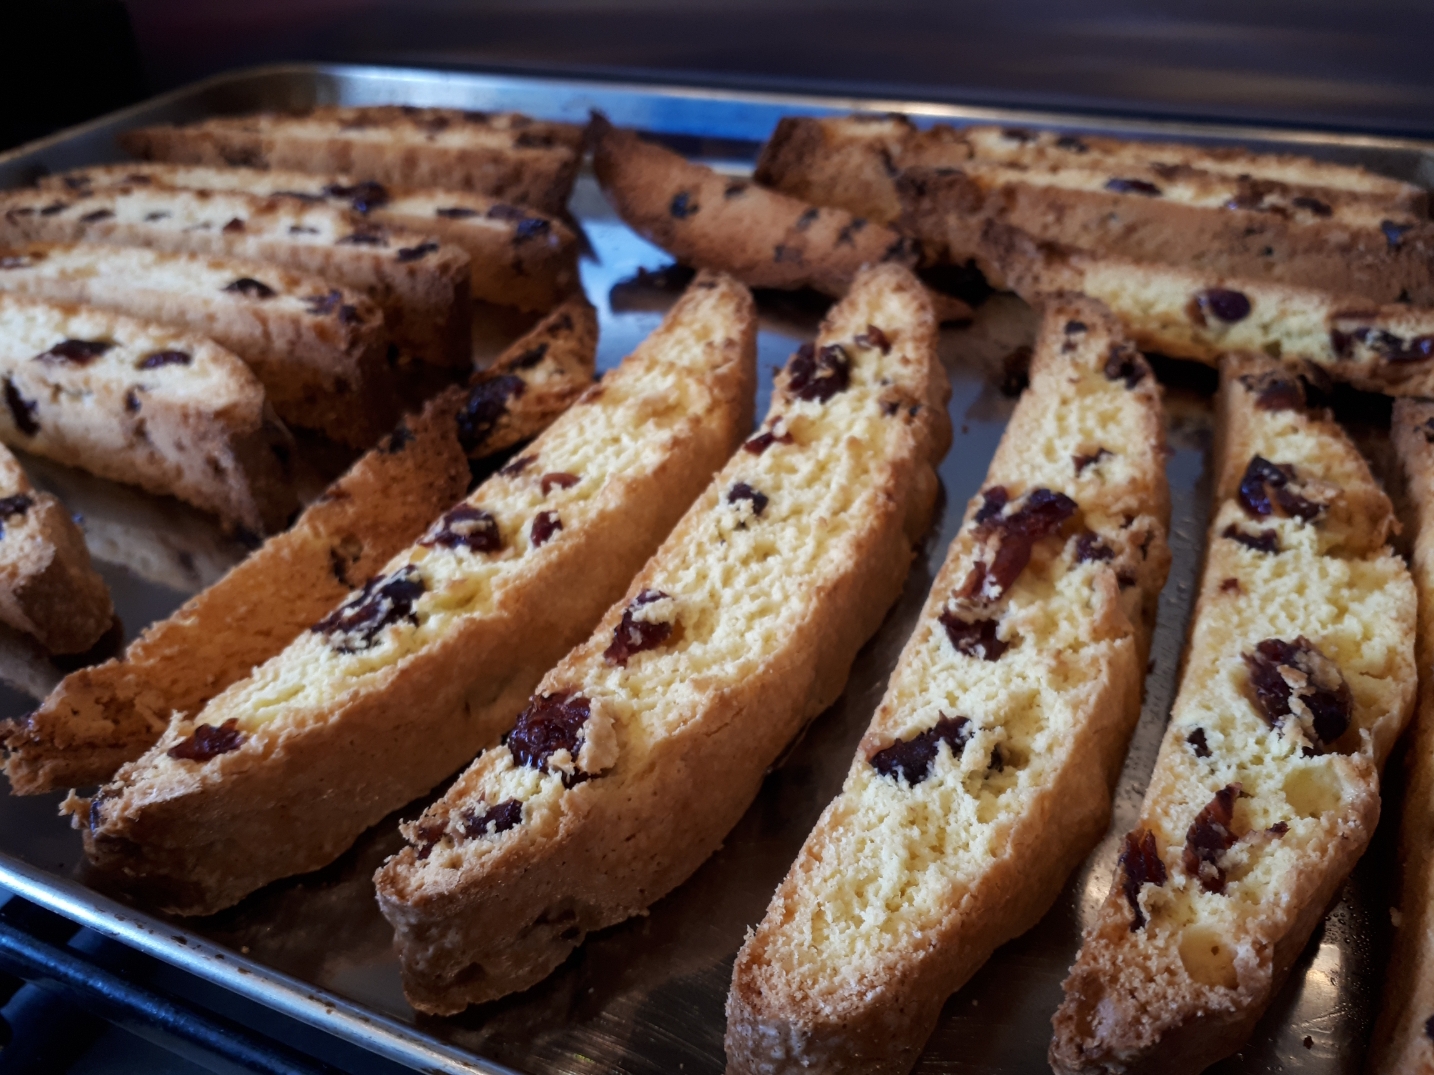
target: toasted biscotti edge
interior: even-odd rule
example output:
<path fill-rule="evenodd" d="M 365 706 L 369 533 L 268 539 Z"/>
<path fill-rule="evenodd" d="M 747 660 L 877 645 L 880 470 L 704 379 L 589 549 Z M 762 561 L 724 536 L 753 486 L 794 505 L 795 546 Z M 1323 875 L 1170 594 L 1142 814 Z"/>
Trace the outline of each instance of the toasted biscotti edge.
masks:
<path fill-rule="evenodd" d="M 853 115 L 842 117 L 782 117 L 766 143 L 754 171 L 755 182 L 811 204 L 839 208 L 881 224 L 893 224 L 901 215 L 901 205 L 894 181 L 902 148 L 915 132 L 915 127 L 904 115 Z"/>

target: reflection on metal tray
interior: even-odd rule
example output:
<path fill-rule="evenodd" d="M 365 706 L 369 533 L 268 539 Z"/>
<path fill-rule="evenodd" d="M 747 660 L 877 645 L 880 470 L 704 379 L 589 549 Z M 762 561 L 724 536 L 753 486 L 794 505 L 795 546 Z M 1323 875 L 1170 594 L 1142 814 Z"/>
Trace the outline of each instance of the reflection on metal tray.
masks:
<path fill-rule="evenodd" d="M 228 912 L 200 921 L 166 919 L 120 903 L 87 887 L 79 840 L 56 814 L 57 797 L 0 799 L 0 885 L 272 1007 L 423 1070 L 451 1072 L 721 1072 L 724 999 L 733 958 L 826 802 L 835 794 L 969 497 L 976 492 L 1014 402 L 1002 389 L 1007 355 L 1031 339 L 1035 321 L 1022 302 L 999 294 L 981 305 L 971 325 L 942 332 L 942 355 L 953 384 L 954 446 L 942 466 L 946 508 L 885 625 L 859 656 L 843 697 L 794 746 L 718 854 L 647 915 L 595 935 L 549 979 L 527 992 L 450 1019 L 419 1017 L 403 1002 L 389 929 L 373 902 L 370 873 L 400 842 L 391 817 L 325 870 L 269 887 Z M 15 185 L 45 171 L 119 158 L 112 135 L 128 126 L 247 110 L 385 102 L 522 110 L 544 118 L 578 120 L 600 107 L 614 120 L 676 139 L 686 153 L 733 170 L 747 168 L 780 114 L 901 110 L 919 118 L 993 122 L 1296 149 L 1422 181 L 1434 177 L 1434 145 L 1407 141 L 1231 127 L 1155 124 L 890 101 L 799 97 L 352 67 L 289 66 L 225 75 L 0 157 L 0 186 Z M 1117 791 L 1112 828 L 1034 930 L 1004 947 L 947 1005 L 917 1071 L 986 1073 L 1044 1071 L 1050 1017 L 1083 928 L 1111 881 L 1117 836 L 1133 824 L 1159 743 L 1198 577 L 1208 498 L 1211 373 L 1180 363 L 1160 363 L 1170 416 L 1173 568 L 1162 599 L 1144 710 Z M 1246 1048 L 1217 1071 L 1355 1072 L 1360 1065 L 1388 935 L 1389 840 L 1383 831 Z M 111 585 L 129 638 L 243 554 L 205 519 L 183 508 L 27 458 L 33 477 L 88 517 L 90 547 Z M 675 293 L 674 274 L 653 274 L 670 260 L 615 219 L 589 174 L 582 176 L 571 209 L 592 242 L 582 279 L 601 316 L 600 369 L 610 368 L 656 325 Z M 815 328 L 824 307 L 804 296 L 763 295 L 759 363 L 767 375 Z M 44 690 L 47 661 L 17 649 L 12 676 L 22 690 Z M 32 704 L 24 694 L 0 688 L 0 716 L 20 714 Z"/>

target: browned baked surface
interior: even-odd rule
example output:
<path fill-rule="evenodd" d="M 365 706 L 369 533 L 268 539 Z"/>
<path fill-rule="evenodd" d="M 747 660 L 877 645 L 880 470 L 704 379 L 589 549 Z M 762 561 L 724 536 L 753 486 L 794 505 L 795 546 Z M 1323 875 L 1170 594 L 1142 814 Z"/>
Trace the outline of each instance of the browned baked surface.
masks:
<path fill-rule="evenodd" d="M 918 129 L 901 115 L 853 115 L 833 118 L 784 117 L 777 124 L 756 165 L 754 177 L 758 183 L 813 205 L 837 207 L 880 224 L 895 224 L 903 211 L 895 183 L 902 151 Z"/>

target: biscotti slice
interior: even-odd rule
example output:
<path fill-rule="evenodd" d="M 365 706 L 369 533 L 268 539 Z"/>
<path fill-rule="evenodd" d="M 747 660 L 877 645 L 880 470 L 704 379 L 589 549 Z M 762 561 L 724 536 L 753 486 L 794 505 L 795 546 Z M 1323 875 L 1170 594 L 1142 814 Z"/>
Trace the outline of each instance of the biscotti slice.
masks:
<path fill-rule="evenodd" d="M 275 655 L 417 538 L 435 518 L 461 498 L 470 484 L 470 463 L 542 432 L 562 407 L 591 386 L 597 338 L 596 313 L 576 296 L 520 339 L 469 386 L 447 387 L 382 443 L 362 457 L 285 531 L 273 537 L 225 576 L 165 620 L 148 627 L 118 659 L 71 673 L 35 712 L 2 727 L 11 790 L 27 795 L 108 781 L 122 764 L 137 759 L 157 741 L 175 712 L 191 718 L 213 697 Z"/>
<path fill-rule="evenodd" d="M 1029 380 L 978 496 L 971 504 L 837 798 L 826 808 L 758 926 L 737 955 L 727 1007 L 728 1072 L 906 1072 L 912 1067 L 945 1002 L 1000 945 L 1034 925 L 1108 824 L 1111 794 L 1139 709 L 1153 613 L 1170 561 L 1166 540 L 1169 507 L 1159 386 L 1112 316 L 1090 299 L 1058 296 L 1045 307 Z"/>
<path fill-rule="evenodd" d="M 859 646 L 874 632 L 906 579 L 915 546 L 930 523 L 937 487 L 934 467 L 949 442 L 946 378 L 935 354 L 935 320 L 921 284 L 903 267 L 864 270 L 818 332 L 786 365 L 762 430 L 737 452 L 589 638 L 546 675 L 502 746 L 486 751 L 420 819 L 403 828 L 411 843 L 375 875 L 381 909 L 396 929 L 406 996 L 419 1010 L 446 1013 L 528 987 L 550 973 L 590 932 L 636 915 L 688 877 L 713 852 L 756 795 L 765 771 L 807 721 L 837 699 Z"/>
<path fill-rule="evenodd" d="M 241 359 L 202 336 L 97 309 L 54 304 L 0 293 L 0 380 L 6 406 L 0 410 L 0 441 L 104 477 L 175 497 L 218 515 L 224 523 L 258 534 L 284 526 L 297 503 L 287 473 L 291 442 L 286 430 L 266 417 L 263 387 Z"/>
<path fill-rule="evenodd" d="M 383 310 L 390 338 L 408 355 L 436 365 L 462 367 L 470 363 L 471 311 L 468 256 L 462 250 L 425 235 L 362 220 L 336 207 L 283 198 L 265 198 L 237 191 L 202 191 L 141 185 L 98 190 L 81 196 L 33 189 L 0 194 L 0 241 L 87 242 L 243 258 L 316 274 L 370 296 Z"/>
<path fill-rule="evenodd" d="M 92 567 L 82 532 L 56 497 L 36 491 L 11 453 L 0 446 L 0 621 L 37 639 L 49 652 L 63 654 L 81 653 L 91 648 L 111 625 L 114 615 L 108 588 Z"/>
<path fill-rule="evenodd" d="M 342 444 L 367 447 L 397 419 L 385 359 L 386 338 L 380 309 L 364 295 L 334 286 L 323 278 L 256 262 L 97 244 L 24 244 L 0 247 L 0 291 L 53 301 L 90 305 L 199 332 L 238 355 L 255 372 L 280 418 L 292 425 L 321 431 Z"/>
<path fill-rule="evenodd" d="M 229 905 L 271 880 L 320 867 L 339 855 L 365 828 L 425 792 L 500 738 L 546 670 L 590 630 L 750 428 L 755 374 L 756 311 L 748 291 L 730 278 L 702 275 L 645 342 L 511 463 L 436 521 L 425 535 L 276 656 L 209 702 L 198 715 L 174 721 L 146 756 L 126 766 L 88 803 L 73 802 L 90 859 L 100 871 L 175 914 L 207 913 Z"/>
<path fill-rule="evenodd" d="M 548 310 L 577 286 L 578 238 L 556 217 L 480 194 L 460 190 L 395 188 L 342 175 L 315 175 L 301 172 L 160 163 L 133 163 L 90 167 L 45 178 L 39 186 L 80 194 L 107 187 L 151 184 L 205 190 L 236 190 L 264 196 L 289 196 L 308 202 L 324 202 L 378 222 L 433 235 L 466 251 L 469 256 L 473 298 L 527 310 Z"/>
<path fill-rule="evenodd" d="M 617 129 L 599 115 L 593 119 L 594 168 L 605 195 L 628 225 L 687 265 L 729 272 L 750 286 L 790 289 L 809 287 L 836 297 L 844 294 L 861 266 L 885 262 L 910 266 L 916 263 L 916 249 L 895 229 L 858 218 L 842 210 L 820 208 L 689 161 L 674 152 L 640 139 L 634 131 Z"/>
<path fill-rule="evenodd" d="M 1434 310 L 1401 303 L 1380 304 L 1366 297 L 1250 278 L 1232 278 L 1175 265 L 1088 254 L 1035 240 L 1020 230 L 991 222 L 984 228 L 980 261 L 1025 299 L 1035 301 L 1044 293 L 1066 290 L 1082 292 L 1102 301 L 1119 317 L 1138 346 L 1154 352 L 1215 364 L 1229 351 L 1259 352 L 1278 358 L 1295 369 L 1315 364 L 1332 378 L 1368 390 L 1399 396 L 1434 396 Z"/>
<path fill-rule="evenodd" d="M 119 142 L 126 151 L 142 159 L 206 165 L 235 165 L 325 173 L 350 173 L 395 186 L 453 188 L 473 191 L 556 214 L 565 208 L 583 152 L 584 130 L 576 125 L 538 121 L 517 113 L 494 113 L 400 106 L 364 107 L 322 107 L 300 114 L 265 113 L 211 118 L 194 124 L 137 129 L 120 134 Z"/>
<path fill-rule="evenodd" d="M 1200 592 L 1179 691 L 1136 827 L 1125 838 L 1110 891 L 1089 925 L 1057 1011 L 1049 1059 L 1057 1073 L 1196 1072 L 1241 1047 L 1373 834 L 1379 811 L 1379 775 L 1385 756 L 1411 714 L 1415 689 L 1415 592 L 1404 563 L 1384 543 L 1393 521 L 1390 505 L 1348 437 L 1329 417 L 1303 409 L 1298 382 L 1269 359 L 1233 355 L 1222 363 L 1214 511 Z"/>
<path fill-rule="evenodd" d="M 895 182 L 903 150 L 918 131 L 908 118 L 895 114 L 857 114 L 833 117 L 783 117 L 764 146 L 753 173 L 756 182 L 807 203 L 843 209 L 879 224 L 895 224 L 903 210 Z"/>
<path fill-rule="evenodd" d="M 1403 474 L 1415 526 L 1412 572 L 1418 595 L 1418 666 L 1422 671 L 1416 714 L 1406 753 L 1406 775 L 1399 842 L 1400 884 L 1397 900 L 1396 936 L 1384 980 L 1382 1007 L 1370 1039 L 1370 1057 L 1365 1069 L 1372 1075 L 1427 1075 L 1434 1070 L 1434 899 L 1434 678 L 1429 671 L 1434 668 L 1434 403 L 1402 399 L 1395 403 L 1391 432 Z"/>

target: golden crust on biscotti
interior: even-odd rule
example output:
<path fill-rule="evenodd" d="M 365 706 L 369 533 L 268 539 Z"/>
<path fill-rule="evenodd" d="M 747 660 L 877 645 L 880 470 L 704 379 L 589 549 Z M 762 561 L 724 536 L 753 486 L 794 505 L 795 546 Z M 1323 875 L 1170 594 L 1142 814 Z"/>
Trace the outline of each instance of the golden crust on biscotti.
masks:
<path fill-rule="evenodd" d="M 98 306 L 130 316 L 185 328 L 205 335 L 240 357 L 256 373 L 280 418 L 291 425 L 320 430 L 335 440 L 356 447 L 370 446 L 397 418 L 385 356 L 386 340 L 381 312 L 371 300 L 352 290 L 336 287 L 322 277 L 252 261 L 94 244 L 31 244 L 0 246 L 0 291 L 53 301 Z"/>
<path fill-rule="evenodd" d="M 353 108 L 322 107 L 300 114 L 263 113 L 231 117 L 216 117 L 189 125 L 142 128 L 121 133 L 119 141 L 124 150 L 142 159 L 206 165 L 233 165 L 314 172 L 352 173 L 366 179 L 406 187 L 457 187 L 558 214 L 566 206 L 582 155 L 585 134 L 581 126 L 538 121 L 517 113 L 478 113 L 452 109 L 374 106 Z"/>
<path fill-rule="evenodd" d="M 296 501 L 287 473 L 289 434 L 266 417 L 263 387 L 241 360 L 205 337 L 95 309 L 54 304 L 0 293 L 0 372 L 6 406 L 0 410 L 0 442 L 163 495 L 171 495 L 218 515 L 226 525 L 261 533 L 285 525 Z"/>
<path fill-rule="evenodd" d="M 755 795 L 764 771 L 804 723 L 836 699 L 858 648 L 877 627 L 907 576 L 914 545 L 929 526 L 937 488 L 934 467 L 950 441 L 946 379 L 935 353 L 935 322 L 925 291 L 907 269 L 886 266 L 864 271 L 826 318 L 815 345 L 805 345 L 785 368 L 764 426 L 732 459 L 590 636 L 547 675 L 504 745 L 488 751 L 405 833 L 412 843 L 375 875 L 382 910 L 396 928 L 407 997 L 421 1011 L 448 1012 L 525 987 L 547 975 L 590 931 L 631 917 L 682 881 L 713 851 Z"/>
<path fill-rule="evenodd" d="M 546 430 L 526 451 L 435 522 L 421 540 L 393 557 L 377 575 L 272 659 L 210 701 L 198 715 L 174 721 L 145 757 L 121 769 L 90 803 L 73 802 L 92 864 L 141 896 L 179 914 L 207 913 L 231 904 L 268 881 L 325 865 L 382 816 L 427 791 L 507 729 L 545 670 L 589 630 L 750 427 L 755 374 L 756 311 L 748 291 L 730 278 L 703 274 L 637 351 Z"/>
<path fill-rule="evenodd" d="M 43 178 L 39 187 L 79 195 L 108 187 L 152 184 L 202 190 L 235 190 L 262 196 L 294 197 L 306 203 L 325 203 L 374 221 L 435 236 L 467 251 L 473 298 L 521 309 L 546 311 L 577 287 L 578 239 L 560 218 L 474 192 L 435 188 L 403 189 L 342 175 L 200 165 L 133 163 L 87 167 Z"/>
<path fill-rule="evenodd" d="M 1003 943 L 1035 923 L 1107 824 L 1112 789 L 1136 718 L 1150 627 L 1143 609 L 1159 595 L 1170 561 L 1165 539 L 1169 508 L 1159 387 L 1108 312 L 1087 298 L 1053 295 L 1045 308 L 1030 377 L 978 497 L 973 500 L 838 797 L 827 807 L 758 926 L 737 956 L 727 1008 L 728 1072 L 908 1072 L 949 996 Z M 1017 513 L 1040 498 L 1071 513 L 1035 541 L 1033 558 L 993 601 L 959 596 L 1003 531 L 976 518 L 1007 497 Z"/>
<path fill-rule="evenodd" d="M 290 198 L 264 198 L 238 191 L 210 191 L 140 185 L 108 188 L 75 195 L 45 190 L 24 190 L 0 194 L 0 239 L 4 241 L 85 242 L 234 257 L 277 264 L 302 272 L 311 272 L 369 295 L 383 309 L 390 339 L 408 354 L 434 365 L 463 367 L 471 363 L 471 311 L 469 258 L 463 250 L 426 235 L 363 220 L 333 207 Z"/>
<path fill-rule="evenodd" d="M 893 224 L 902 214 L 894 179 L 903 147 L 917 131 L 905 116 L 889 114 L 830 117 L 784 117 L 778 122 L 755 167 L 754 179 L 760 184 L 810 204 L 838 208 L 880 224 Z"/>
<path fill-rule="evenodd" d="M 36 491 L 11 453 L 0 446 L 0 621 L 37 639 L 50 653 L 79 653 L 90 649 L 113 623 L 114 612 L 107 586 L 92 567 L 82 532 L 56 497 Z"/>
<path fill-rule="evenodd" d="M 750 286 L 792 289 L 811 287 L 833 296 L 843 295 L 861 266 L 886 262 L 915 265 L 916 249 L 898 231 L 836 209 L 820 208 L 697 164 L 596 117 L 594 121 L 594 169 L 605 193 L 625 222 L 685 264 L 729 272 Z"/>
<path fill-rule="evenodd" d="M 1363 389 L 1401 396 L 1434 396 L 1434 311 L 1401 303 L 1380 304 L 1364 296 L 1248 278 L 1234 278 L 1175 265 L 1091 254 L 1037 240 L 1021 230 L 991 221 L 983 228 L 980 262 L 1029 302 L 1049 290 L 1078 290 L 1102 301 L 1121 319 L 1137 346 L 1163 354 L 1217 365 L 1221 355 L 1235 350 L 1276 356 L 1297 373 L 1315 364 L 1331 377 Z"/>
<path fill-rule="evenodd" d="M 1127 837 L 1109 894 L 1088 928 L 1054 1021 L 1051 1064 L 1058 1073 L 1195 1072 L 1239 1048 L 1259 1019 L 1372 835 L 1379 812 L 1379 770 L 1412 709 L 1416 668 L 1413 650 L 1414 590 L 1403 562 L 1378 541 L 1390 526 L 1386 500 L 1343 432 L 1329 419 L 1305 413 L 1298 383 L 1270 390 L 1288 376 L 1275 361 L 1246 358 L 1222 366 L 1216 500 L 1202 581 L 1180 688 L 1136 829 Z M 1364 505 L 1372 518 L 1352 521 L 1341 501 Z"/>

